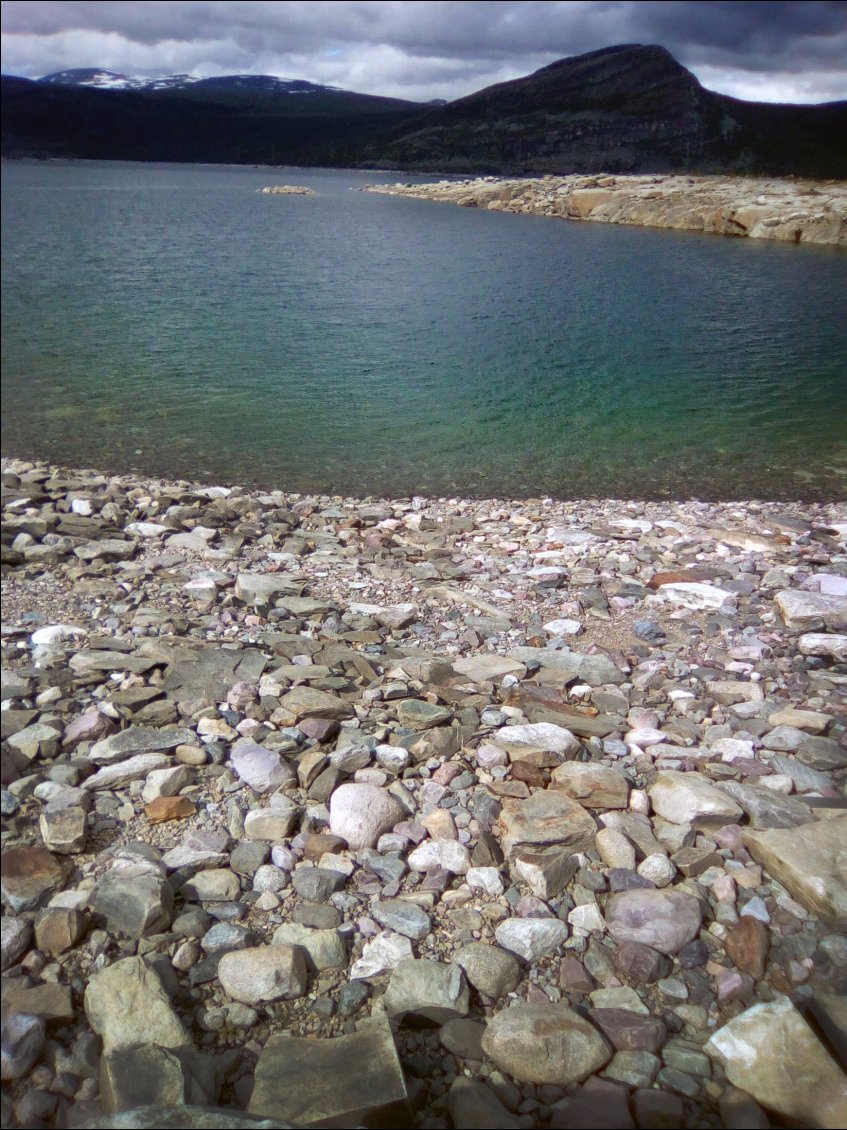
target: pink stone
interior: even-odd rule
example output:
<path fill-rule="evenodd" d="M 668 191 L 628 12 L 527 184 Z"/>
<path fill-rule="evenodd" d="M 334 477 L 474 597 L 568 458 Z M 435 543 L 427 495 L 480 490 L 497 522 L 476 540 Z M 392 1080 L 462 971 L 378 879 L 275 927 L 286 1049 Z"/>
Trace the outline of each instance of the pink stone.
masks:
<path fill-rule="evenodd" d="M 718 1000 L 723 1002 L 749 996 L 755 988 L 755 982 L 751 976 L 736 969 L 730 968 L 723 968 L 715 974 Z"/>

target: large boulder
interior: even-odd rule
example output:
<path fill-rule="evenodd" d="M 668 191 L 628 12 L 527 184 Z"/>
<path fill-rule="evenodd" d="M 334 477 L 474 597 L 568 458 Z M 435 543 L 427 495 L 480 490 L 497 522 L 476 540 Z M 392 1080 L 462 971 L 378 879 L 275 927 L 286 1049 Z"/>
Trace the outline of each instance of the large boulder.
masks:
<path fill-rule="evenodd" d="M 847 1120 L 847 1077 L 788 998 L 780 997 L 772 1002 L 754 1005 L 718 1030 L 704 1047 L 707 1053 L 721 1063 L 730 1081 L 737 1087 L 751 1095 L 766 1108 L 803 1126 L 821 1127 L 825 1130 L 841 1130 Z"/>

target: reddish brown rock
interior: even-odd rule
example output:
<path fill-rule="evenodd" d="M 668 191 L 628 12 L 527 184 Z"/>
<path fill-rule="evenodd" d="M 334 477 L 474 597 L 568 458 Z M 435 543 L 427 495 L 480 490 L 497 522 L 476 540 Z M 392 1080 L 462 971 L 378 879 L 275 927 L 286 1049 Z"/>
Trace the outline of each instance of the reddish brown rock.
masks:
<path fill-rule="evenodd" d="M 617 947 L 611 957 L 616 969 L 620 974 L 636 984 L 647 985 L 667 976 L 671 968 L 671 963 L 668 958 L 648 945 L 634 941 L 627 941 Z"/>
<path fill-rule="evenodd" d="M 651 577 L 647 583 L 650 588 L 657 589 L 663 585 L 668 584 L 699 582 L 709 582 L 713 580 L 715 575 L 713 571 L 705 568 L 696 568 L 691 570 L 658 572 Z"/>
<path fill-rule="evenodd" d="M 2 902 L 15 913 L 36 909 L 46 901 L 48 896 L 64 885 L 64 871 L 53 855 L 42 847 L 16 847 L 3 852 L 0 867 L 2 874 Z"/>
<path fill-rule="evenodd" d="M 558 983 L 561 988 L 568 992 L 587 994 L 593 991 L 596 987 L 595 981 L 585 968 L 581 961 L 575 955 L 567 955 L 560 961 Z"/>
<path fill-rule="evenodd" d="M 742 916 L 739 921 L 731 926 L 724 943 L 726 952 L 738 970 L 751 976 L 758 981 L 764 977 L 769 946 L 769 937 L 767 927 L 759 920 L 751 916 Z"/>
<path fill-rule="evenodd" d="M 596 1008 L 590 1010 L 588 1014 L 591 1020 L 604 1034 L 618 1051 L 642 1050 L 655 1054 L 657 1050 L 665 1041 L 667 1034 L 665 1026 L 660 1020 L 621 1008 Z"/>
<path fill-rule="evenodd" d="M 304 858 L 317 863 L 324 854 L 338 854 L 346 848 L 346 842 L 342 837 L 328 833 L 308 833 L 303 850 Z"/>
<path fill-rule="evenodd" d="M 195 803 L 185 796 L 174 796 L 170 797 L 158 797 L 145 806 L 145 815 L 150 823 L 159 823 L 174 820 L 185 819 L 195 814 L 197 810 Z"/>

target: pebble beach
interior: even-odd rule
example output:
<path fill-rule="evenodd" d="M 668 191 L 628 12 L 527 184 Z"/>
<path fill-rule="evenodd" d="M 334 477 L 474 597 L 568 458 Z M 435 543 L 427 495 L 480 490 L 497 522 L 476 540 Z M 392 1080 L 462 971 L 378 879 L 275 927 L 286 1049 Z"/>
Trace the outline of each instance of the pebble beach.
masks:
<path fill-rule="evenodd" d="M 390 1125 L 431 1128 L 844 1126 L 847 941 L 847 508 L 843 503 L 335 497 L 98 473 L 9 458 L 2 463 L 2 814 L 3 1126 L 26 1127 Z"/>

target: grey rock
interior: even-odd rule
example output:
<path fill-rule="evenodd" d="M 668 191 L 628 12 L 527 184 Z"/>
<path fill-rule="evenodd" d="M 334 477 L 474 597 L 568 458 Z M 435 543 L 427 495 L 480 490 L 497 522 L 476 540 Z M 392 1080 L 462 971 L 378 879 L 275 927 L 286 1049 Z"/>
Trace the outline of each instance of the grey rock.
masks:
<path fill-rule="evenodd" d="M 42 847 L 17 847 L 3 852 L 0 867 L 0 895 L 3 903 L 14 913 L 36 909 L 47 901 L 48 897 L 64 885 L 64 870 L 58 861 Z"/>
<path fill-rule="evenodd" d="M 143 1043 L 153 1043 L 166 1048 L 174 1048 L 192 1044 L 191 1037 L 174 1010 L 159 973 L 144 958 L 130 957 L 117 962 L 91 977 L 85 992 L 85 1009 L 90 1025 L 103 1041 L 104 1053 Z"/>
<path fill-rule="evenodd" d="M 569 849 L 546 848 L 536 852 L 522 851 L 511 858 L 511 869 L 515 878 L 527 884 L 535 897 L 547 901 L 561 893 L 576 872 L 578 865 L 578 856 Z"/>
<path fill-rule="evenodd" d="M 456 1018 L 446 1022 L 439 1031 L 439 1039 L 441 1044 L 459 1058 L 477 1061 L 482 1061 L 484 1055 L 481 1042 L 485 1029 L 485 1025 L 475 1020 L 464 1018 Z"/>
<path fill-rule="evenodd" d="M 407 959 L 402 961 L 394 968 L 383 1000 L 387 1014 L 400 1020 L 409 1015 L 428 1020 L 441 1024 L 453 1018 L 466 1016 L 469 1010 L 469 992 L 462 969 L 457 965 L 428 960 Z"/>
<path fill-rule="evenodd" d="M 84 781 L 83 786 L 86 790 L 117 789 L 147 776 L 152 771 L 169 767 L 172 760 L 165 754 L 154 752 L 135 755 L 127 760 L 105 766 Z"/>
<path fill-rule="evenodd" d="M 650 1052 L 639 1050 L 618 1051 L 604 1070 L 604 1077 L 624 1084 L 629 1087 L 647 1087 L 651 1085 L 661 1066 L 661 1060 Z"/>
<path fill-rule="evenodd" d="M 843 930 L 847 924 L 847 815 L 840 815 L 834 818 L 789 829 L 745 829 L 742 835 L 744 845 L 756 861 L 762 864 L 769 874 L 783 884 L 797 901 L 837 929 Z"/>
<path fill-rule="evenodd" d="M 497 946 L 481 942 L 472 942 L 461 949 L 454 960 L 464 971 L 468 981 L 481 993 L 493 999 L 497 999 L 516 988 L 522 976 L 522 968 L 518 959 L 511 953 Z"/>
<path fill-rule="evenodd" d="M 165 752 L 173 750 L 180 744 L 192 744 L 197 740 L 194 731 L 186 728 L 156 728 L 140 726 L 131 726 L 125 730 L 109 736 L 94 744 L 89 753 L 89 760 L 100 765 L 107 765 L 122 761 L 134 755 L 155 752 Z"/>
<path fill-rule="evenodd" d="M 261 946 L 246 950 L 228 952 L 223 955 L 218 966 L 218 976 L 225 992 L 231 997 L 245 1004 L 252 1005 L 299 998 L 305 993 L 307 981 L 306 959 L 300 946 L 280 945 Z"/>
<path fill-rule="evenodd" d="M 775 595 L 774 600 L 777 611 L 788 629 L 809 632 L 828 630 L 834 632 L 841 632 L 847 629 L 847 597 L 836 595 L 827 595 L 790 589 L 779 592 Z"/>
<path fill-rule="evenodd" d="M 299 923 L 291 922 L 280 925 L 273 934 L 272 945 L 292 945 L 301 947 L 307 955 L 310 967 L 319 971 L 344 968 L 347 963 L 347 954 L 343 939 L 337 929 L 313 929 Z"/>
<path fill-rule="evenodd" d="M 185 1106 L 180 1104 L 173 1106 L 148 1106 L 105 1116 L 75 1124 L 78 1130 L 161 1130 L 164 1126 L 171 1130 L 296 1130 L 291 1123 L 277 1119 L 259 1119 L 243 1115 L 228 1108 Z"/>
<path fill-rule="evenodd" d="M 665 770 L 658 773 L 656 780 L 648 790 L 654 810 L 658 815 L 675 824 L 689 823 L 695 826 L 718 826 L 738 822 L 742 815 L 740 806 L 718 788 L 706 777 L 698 773 L 683 773 Z"/>
<path fill-rule="evenodd" d="M 101 878 L 96 887 L 93 902 L 94 910 L 106 918 L 109 930 L 135 939 L 166 931 L 170 923 L 173 912 L 174 896 L 171 884 L 156 868 L 130 864 L 115 866 Z"/>
<path fill-rule="evenodd" d="M 361 1023 L 355 1032 L 333 1039 L 302 1039 L 281 1034 L 272 1036 L 265 1045 L 256 1068 L 254 1088 L 248 1109 L 250 1114 L 288 1120 L 298 1126 L 408 1126 L 412 1118 L 402 1070 L 387 1017 L 377 1015 Z"/>
<path fill-rule="evenodd" d="M 842 1126 L 847 1105 L 847 1078 L 823 1047 L 815 1034 L 788 998 L 781 997 L 770 1003 L 754 1005 L 719 1029 L 706 1044 L 705 1051 L 721 1063 L 731 1083 L 751 1095 L 765 1107 L 802 1124 L 835 1129 Z M 791 1071 L 784 1070 L 786 1063 L 790 1063 Z"/>
<path fill-rule="evenodd" d="M 58 854 L 77 854 L 84 851 L 87 838 L 87 812 L 81 807 L 72 807 L 55 810 L 48 808 L 39 814 L 39 831 L 45 847 L 49 850 Z"/>
<path fill-rule="evenodd" d="M 581 804 L 562 793 L 547 790 L 536 792 L 525 800 L 506 800 L 503 804 L 500 821 L 503 832 L 502 844 L 507 856 L 523 851 L 552 846 L 569 849 L 573 852 L 586 851 L 593 847 L 597 828 L 593 818 Z"/>
<path fill-rule="evenodd" d="M 371 914 L 383 927 L 415 940 L 421 940 L 427 936 L 431 929 L 430 919 L 424 910 L 411 901 L 402 899 L 390 899 L 374 903 L 371 907 Z"/>
<path fill-rule="evenodd" d="M 280 797 L 280 803 L 269 808 L 252 809 L 245 815 L 244 826 L 245 835 L 250 839 L 260 840 L 268 842 L 279 842 L 290 836 L 298 824 L 301 812 L 300 807 L 288 798 Z"/>
<path fill-rule="evenodd" d="M 191 879 L 186 882 L 181 889 L 182 899 L 200 902 L 227 902 L 237 899 L 240 893 L 240 884 L 237 876 L 227 869 L 210 869 L 199 872 Z"/>
<path fill-rule="evenodd" d="M 37 1016 L 18 1013 L 4 1016 L 0 1028 L 0 1077 L 4 1082 L 18 1079 L 28 1073 L 40 1055 L 44 1044 L 46 1030 L 44 1020 Z"/>
<path fill-rule="evenodd" d="M 618 1084 L 594 1075 L 574 1092 L 572 1096 L 553 1105 L 550 1125 L 553 1130 L 634 1130 L 635 1124 L 629 1110 L 627 1089 Z M 645 1130 L 671 1130 L 682 1125 L 682 1114 L 676 1121 L 651 1121 L 648 1117 L 637 1124 Z M 645 1092 L 649 1094 L 662 1094 L 658 1092 Z"/>
<path fill-rule="evenodd" d="M 191 1048 L 167 1049 L 149 1044 L 118 1049 L 102 1057 L 100 1071 L 100 1096 L 105 1112 L 110 1113 L 156 1105 L 161 1106 L 182 1104 L 193 1105 L 213 1104 L 218 1097 L 214 1071 L 211 1064 Z"/>
<path fill-rule="evenodd" d="M 5 971 L 14 964 L 27 952 L 32 940 L 32 926 L 28 920 L 5 914 L 0 920 L 0 970 Z"/>
<path fill-rule="evenodd" d="M 720 789 L 734 798 L 748 816 L 753 827 L 760 828 L 794 828 L 810 822 L 814 819 L 812 811 L 805 803 L 793 797 L 782 795 L 771 790 L 733 781 L 720 783 Z"/>
<path fill-rule="evenodd" d="M 519 1130 L 522 1124 L 508 1110 L 500 1101 L 493 1090 L 480 1081 L 460 1075 L 455 1078 L 450 1087 L 447 1098 L 448 1110 L 453 1127 L 457 1130 Z"/>
<path fill-rule="evenodd" d="M 292 874 L 292 886 L 300 898 L 309 902 L 326 902 L 332 894 L 341 889 L 345 883 L 345 875 L 329 868 L 313 867 L 298 867 Z"/>

